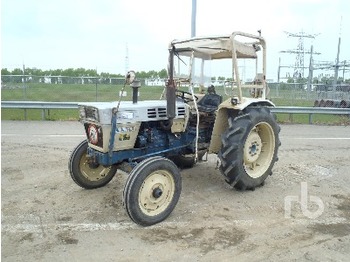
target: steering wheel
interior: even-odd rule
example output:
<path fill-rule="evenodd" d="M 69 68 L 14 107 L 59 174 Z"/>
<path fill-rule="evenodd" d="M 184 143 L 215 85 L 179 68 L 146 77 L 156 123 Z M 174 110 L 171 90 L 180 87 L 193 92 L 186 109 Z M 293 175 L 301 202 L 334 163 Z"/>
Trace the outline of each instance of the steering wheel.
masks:
<path fill-rule="evenodd" d="M 176 93 L 176 97 L 180 98 L 186 103 L 192 102 L 194 101 L 191 93 L 189 92 L 184 91 L 180 90 L 176 90 L 175 93 Z M 197 101 L 198 99 L 198 97 L 194 95 L 195 100 Z M 189 95 L 191 97 L 185 97 L 185 94 Z"/>

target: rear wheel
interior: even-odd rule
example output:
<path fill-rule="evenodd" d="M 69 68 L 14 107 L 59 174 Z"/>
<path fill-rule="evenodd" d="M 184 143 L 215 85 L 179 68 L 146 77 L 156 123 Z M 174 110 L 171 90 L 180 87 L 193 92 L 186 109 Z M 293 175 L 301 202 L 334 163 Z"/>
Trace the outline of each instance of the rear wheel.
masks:
<path fill-rule="evenodd" d="M 74 182 L 80 186 L 86 189 L 91 189 L 98 188 L 104 186 L 110 182 L 114 176 L 117 170 L 117 166 L 103 166 L 93 162 L 89 157 L 87 153 L 88 142 L 85 140 L 80 143 L 74 150 L 71 155 L 68 168 L 69 168 L 70 174 Z"/>
<path fill-rule="evenodd" d="M 175 207 L 181 194 L 181 176 L 179 171 L 175 164 L 168 159 L 161 157 L 152 157 L 140 162 L 130 173 L 124 188 L 123 197 L 124 206 L 130 218 L 136 223 L 143 226 L 149 226 L 160 222 L 167 218 Z"/>
<path fill-rule="evenodd" d="M 272 168 L 277 159 L 277 154 L 280 143 L 278 135 L 280 129 L 273 115 L 267 107 L 260 108 L 249 108 L 243 111 L 243 114 L 236 117 L 229 118 L 229 128 L 222 136 L 222 147 L 219 156 L 221 163 L 220 169 L 229 184 L 233 185 L 238 189 L 255 189 L 255 187 L 262 185 L 269 174 L 272 174 Z"/>

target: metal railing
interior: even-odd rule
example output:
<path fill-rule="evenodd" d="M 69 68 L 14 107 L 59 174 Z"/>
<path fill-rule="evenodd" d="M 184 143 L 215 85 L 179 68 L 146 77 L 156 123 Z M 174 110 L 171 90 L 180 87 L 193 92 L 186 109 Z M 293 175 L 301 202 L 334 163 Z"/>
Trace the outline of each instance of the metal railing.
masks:
<path fill-rule="evenodd" d="M 78 102 L 55 102 L 35 101 L 2 101 L 1 103 L 1 107 L 3 108 L 24 109 L 44 109 L 42 110 L 49 109 L 77 109 L 78 107 Z"/>
<path fill-rule="evenodd" d="M 42 109 L 42 120 L 45 120 L 46 110 L 55 109 L 78 109 L 78 102 L 54 102 L 32 101 L 1 101 L 1 108 L 10 109 L 23 109 L 25 113 L 25 120 L 26 118 L 26 109 Z M 343 115 L 348 115 L 350 118 L 350 108 L 338 108 L 304 107 L 279 106 L 281 107 L 270 108 L 273 113 L 287 114 L 291 115 L 296 114 L 309 114 L 309 124 L 312 124 L 312 116 L 315 114 Z"/>
<path fill-rule="evenodd" d="M 272 113 L 289 114 L 289 118 L 293 123 L 292 118 L 293 120 L 293 114 L 307 114 L 308 116 L 308 120 L 309 124 L 313 124 L 313 115 L 316 114 L 338 115 L 348 115 L 349 119 L 350 117 L 350 108 L 335 108 L 327 107 L 323 108 L 317 107 L 293 107 L 283 106 L 279 107 L 271 108 Z"/>

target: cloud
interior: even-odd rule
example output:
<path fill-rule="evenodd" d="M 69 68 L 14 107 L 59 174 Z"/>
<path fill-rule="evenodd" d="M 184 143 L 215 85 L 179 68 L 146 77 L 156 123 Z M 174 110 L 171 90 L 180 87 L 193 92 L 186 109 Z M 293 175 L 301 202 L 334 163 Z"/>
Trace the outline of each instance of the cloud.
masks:
<path fill-rule="evenodd" d="M 160 70 L 166 67 L 169 42 L 175 38 L 188 38 L 191 33 L 191 16 L 192 0 L 171 0 L 103 0 L 99 1 L 93 0 L 54 0 L 49 2 L 42 0 L 3 0 L 1 12 L 2 26 L 2 67 L 21 67 L 23 62 L 30 67 L 47 68 L 62 68 L 75 67 L 96 68 L 100 71 L 106 71 L 114 73 L 124 73 L 126 64 L 126 46 L 129 52 L 129 67 L 138 71 Z M 345 12 L 350 11 L 350 2 L 346 0 L 273 0 L 257 1 L 197 0 L 197 12 L 196 27 L 197 35 L 220 34 L 228 34 L 236 30 L 254 33 L 260 29 L 268 44 L 268 77 L 276 78 L 278 60 L 281 55 L 278 51 L 297 48 L 298 39 L 288 37 L 283 31 L 295 33 L 302 31 L 311 34 L 321 34 L 313 41 L 305 40 L 305 49 L 314 44 L 315 51 L 321 52 L 320 60 L 334 60 L 340 28 L 340 17 L 343 16 L 342 27 L 342 42 L 341 59 L 350 60 L 350 54 L 346 47 L 350 44 L 350 19 Z M 295 57 L 292 55 L 282 57 L 284 63 L 294 64 Z"/>

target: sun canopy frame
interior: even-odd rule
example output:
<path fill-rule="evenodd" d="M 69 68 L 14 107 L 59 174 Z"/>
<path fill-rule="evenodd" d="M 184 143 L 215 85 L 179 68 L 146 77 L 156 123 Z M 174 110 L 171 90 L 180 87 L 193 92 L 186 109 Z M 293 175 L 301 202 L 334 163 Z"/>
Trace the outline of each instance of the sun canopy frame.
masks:
<path fill-rule="evenodd" d="M 175 117 L 175 104 L 176 94 L 175 96 L 176 85 L 174 77 L 174 57 L 186 56 L 191 58 L 190 67 L 191 67 L 190 72 L 192 72 L 192 66 L 193 58 L 199 58 L 203 59 L 203 62 L 207 60 L 228 59 L 232 59 L 232 90 L 237 90 L 237 95 L 233 94 L 232 98 L 237 103 L 241 103 L 243 97 L 242 92 L 242 87 L 246 87 L 253 90 L 254 97 L 265 99 L 266 97 L 266 43 L 263 37 L 261 37 L 261 31 L 259 31 L 259 36 L 238 31 L 228 35 L 218 36 L 195 37 L 182 40 L 174 40 L 170 42 L 169 47 L 168 74 L 168 81 L 166 87 L 167 107 L 168 117 L 171 119 Z M 262 50 L 262 72 L 259 76 L 259 84 L 254 84 L 254 86 L 243 86 L 241 82 L 238 67 L 238 59 L 256 59 L 256 74 L 258 67 L 258 57 L 257 52 Z M 185 80 L 191 83 L 192 74 L 190 74 L 188 79 Z M 247 40 L 247 42 L 240 41 L 243 40 Z"/>
<path fill-rule="evenodd" d="M 238 59 L 242 58 L 246 58 L 257 59 L 257 51 L 259 51 L 261 46 L 265 50 L 265 42 L 263 38 L 259 36 L 252 35 L 240 32 L 235 32 L 230 35 L 222 36 L 201 37 L 197 37 L 181 40 L 174 40 L 169 44 L 169 49 L 172 49 L 180 55 L 187 56 L 192 56 L 201 58 L 206 60 L 209 59 L 215 60 L 216 59 L 223 59 L 232 58 L 235 52 Z M 238 35 L 255 40 L 255 41 L 247 43 L 248 42 L 243 42 L 233 39 Z"/>

